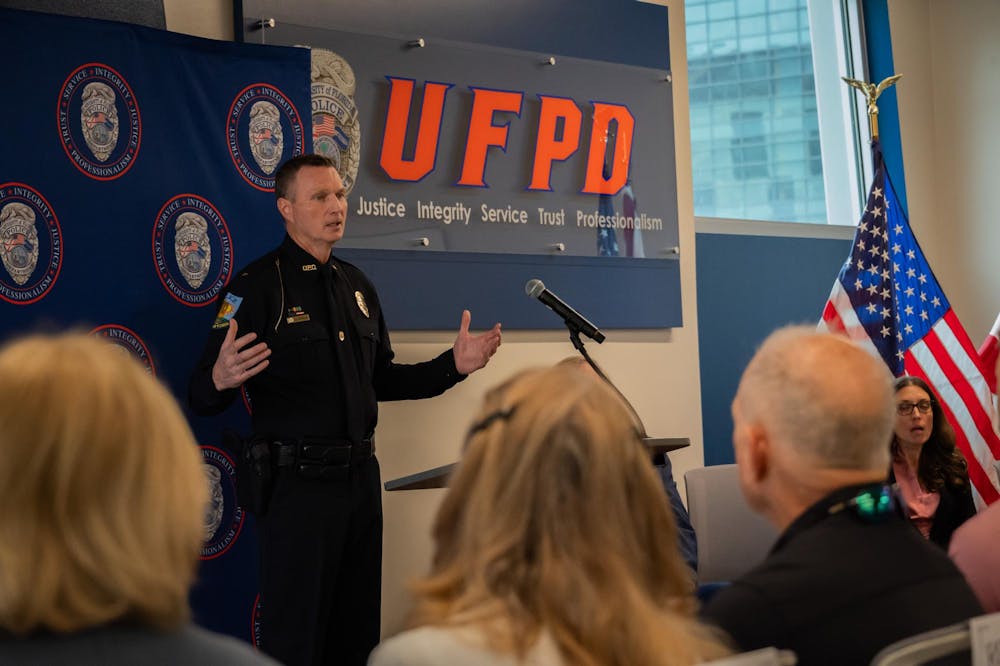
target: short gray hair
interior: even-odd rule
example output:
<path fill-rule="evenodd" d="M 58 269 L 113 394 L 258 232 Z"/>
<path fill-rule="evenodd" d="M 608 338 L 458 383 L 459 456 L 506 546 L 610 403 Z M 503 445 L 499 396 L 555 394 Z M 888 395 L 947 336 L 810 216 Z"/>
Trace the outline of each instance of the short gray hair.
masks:
<path fill-rule="evenodd" d="M 847 338 L 819 332 L 810 327 L 793 326 L 778 329 L 764 341 L 748 365 L 741 380 L 737 398 L 747 417 L 762 424 L 779 445 L 817 467 L 850 470 L 888 469 L 889 460 L 889 442 L 894 425 L 892 376 L 883 362 Z"/>

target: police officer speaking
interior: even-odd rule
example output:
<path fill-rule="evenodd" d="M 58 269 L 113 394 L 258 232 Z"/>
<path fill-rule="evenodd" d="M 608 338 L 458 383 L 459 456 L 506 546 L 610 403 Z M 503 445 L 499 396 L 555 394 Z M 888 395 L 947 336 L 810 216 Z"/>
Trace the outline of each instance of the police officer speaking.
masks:
<path fill-rule="evenodd" d="M 470 314 L 464 310 L 454 346 L 434 359 L 413 365 L 394 364 L 388 333 L 374 286 L 358 268 L 331 255 L 332 248 L 343 236 L 347 212 L 346 190 L 332 162 L 321 155 L 302 155 L 283 163 L 275 177 L 277 208 L 285 222 L 286 236 L 281 246 L 242 269 L 222 297 L 206 348 L 190 380 L 189 399 L 194 411 L 206 416 L 225 410 L 245 384 L 253 407 L 253 449 L 262 451 L 270 482 L 258 488 L 262 649 L 285 664 L 363 664 L 379 639 L 382 525 L 379 469 L 373 438 L 379 400 L 416 399 L 440 394 L 485 365 L 501 343 L 500 323 L 481 335 L 469 334 Z"/>

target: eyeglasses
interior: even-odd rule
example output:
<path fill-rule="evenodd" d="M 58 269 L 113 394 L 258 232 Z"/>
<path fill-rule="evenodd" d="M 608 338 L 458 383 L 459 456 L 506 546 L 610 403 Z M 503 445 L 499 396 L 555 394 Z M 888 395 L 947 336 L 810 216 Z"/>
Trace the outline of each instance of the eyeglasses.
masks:
<path fill-rule="evenodd" d="M 901 416 L 906 416 L 912 414 L 914 409 L 918 410 L 922 414 L 930 413 L 932 408 L 932 402 L 929 400 L 921 400 L 917 402 L 903 401 L 898 403 L 896 407 L 897 414 Z"/>

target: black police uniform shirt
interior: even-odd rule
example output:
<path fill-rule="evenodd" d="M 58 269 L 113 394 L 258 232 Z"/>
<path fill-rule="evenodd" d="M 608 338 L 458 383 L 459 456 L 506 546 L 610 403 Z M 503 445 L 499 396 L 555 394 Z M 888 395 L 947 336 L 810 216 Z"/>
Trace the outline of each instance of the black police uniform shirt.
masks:
<path fill-rule="evenodd" d="M 279 438 L 310 437 L 347 438 L 350 433 L 355 440 L 373 433 L 377 419 L 377 401 L 425 398 L 441 394 L 466 376 L 458 373 L 451 348 L 430 361 L 409 365 L 396 363 L 376 291 L 361 269 L 331 256 L 338 315 L 332 323 L 322 264 L 286 236 L 280 247 L 250 264 L 230 283 L 220 299 L 220 308 L 205 348 L 189 384 L 189 402 L 196 413 L 207 416 L 221 412 L 236 399 L 239 389 L 216 391 L 211 372 L 227 332 L 229 317 L 238 322 L 237 338 L 253 331 L 258 337 L 249 346 L 265 341 L 271 350 L 268 367 L 246 383 L 255 435 Z M 335 345 L 347 344 L 357 362 L 357 396 L 345 396 L 343 372 Z M 346 404 L 353 401 L 357 409 L 348 411 Z"/>

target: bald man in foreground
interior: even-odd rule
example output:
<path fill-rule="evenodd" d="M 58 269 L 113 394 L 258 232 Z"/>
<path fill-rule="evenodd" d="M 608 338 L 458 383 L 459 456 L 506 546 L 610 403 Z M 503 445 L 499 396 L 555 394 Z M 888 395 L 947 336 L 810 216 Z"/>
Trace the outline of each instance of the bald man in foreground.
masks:
<path fill-rule="evenodd" d="M 978 603 L 959 572 L 941 550 L 929 545 L 896 509 L 886 482 L 894 409 L 893 381 L 884 364 L 845 338 L 818 333 L 814 329 L 796 327 L 777 330 L 762 345 L 745 370 L 732 406 L 734 447 L 742 490 L 750 506 L 775 525 L 782 534 L 764 562 L 715 596 L 703 611 L 704 618 L 728 632 L 742 651 L 771 646 L 794 650 L 800 664 L 867 664 L 881 648 L 913 634 L 958 622 L 981 613 Z"/>

